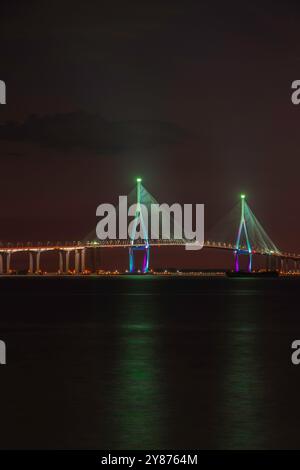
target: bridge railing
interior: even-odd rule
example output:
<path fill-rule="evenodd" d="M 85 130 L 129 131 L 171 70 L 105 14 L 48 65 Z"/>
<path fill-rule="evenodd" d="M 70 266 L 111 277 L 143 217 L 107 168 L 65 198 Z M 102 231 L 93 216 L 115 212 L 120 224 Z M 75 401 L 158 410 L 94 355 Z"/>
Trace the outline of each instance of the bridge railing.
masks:
<path fill-rule="evenodd" d="M 20 241 L 12 242 L 0 242 L 0 252 L 13 251 L 37 251 L 40 249 L 44 251 L 49 251 L 62 249 L 63 250 L 71 249 L 71 250 L 87 248 L 124 247 L 128 247 L 132 245 L 132 241 L 129 239 L 124 240 L 99 240 L 83 241 L 79 240 L 67 241 L 59 241 L 53 242 L 49 241 L 25 242 Z M 267 255 L 285 258 L 296 259 L 300 259 L 300 254 L 288 252 L 275 252 L 271 250 L 263 250 L 260 248 L 253 246 L 252 249 L 253 254 Z M 156 239 L 154 240 L 147 240 L 150 246 L 181 246 L 185 244 L 187 240 L 179 239 L 168 240 L 164 239 Z M 204 243 L 204 247 L 228 250 L 232 251 L 235 250 L 235 245 L 236 244 L 210 240 L 206 240 Z M 133 244 L 135 246 L 145 245 L 146 241 L 142 239 L 136 239 Z M 238 249 L 247 251 L 247 245 L 241 245 Z"/>

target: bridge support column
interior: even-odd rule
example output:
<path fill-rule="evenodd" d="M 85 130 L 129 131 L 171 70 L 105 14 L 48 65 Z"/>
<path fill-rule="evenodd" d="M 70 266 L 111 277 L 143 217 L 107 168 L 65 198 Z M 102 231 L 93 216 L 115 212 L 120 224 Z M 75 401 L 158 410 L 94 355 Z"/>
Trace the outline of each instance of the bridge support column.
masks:
<path fill-rule="evenodd" d="M 79 272 L 80 258 L 80 254 L 78 250 L 75 250 L 75 273 L 78 274 Z"/>
<path fill-rule="evenodd" d="M 287 258 L 285 261 L 286 266 L 285 269 L 286 273 L 290 272 L 289 271 L 289 261 Z"/>
<path fill-rule="evenodd" d="M 98 253 L 100 254 L 101 252 L 97 250 L 100 250 L 100 248 L 92 248 L 90 249 L 91 265 L 91 270 L 93 273 L 97 273 L 98 265 L 97 261 L 99 257 Z"/>
<path fill-rule="evenodd" d="M 67 250 L 66 253 L 66 274 L 70 273 L 69 272 L 70 266 L 69 267 L 70 259 L 70 250 Z"/>
<path fill-rule="evenodd" d="M 270 255 L 270 270 L 272 271 L 276 271 L 277 263 L 276 264 L 277 260 L 276 257 L 274 255 Z"/>
<path fill-rule="evenodd" d="M 6 263 L 6 270 L 7 274 L 9 274 L 11 269 L 11 258 L 12 252 L 8 252 L 7 254 Z"/>
<path fill-rule="evenodd" d="M 294 273 L 298 272 L 297 271 L 297 260 L 294 259 L 293 261 L 294 267 Z"/>
<path fill-rule="evenodd" d="M 235 251 L 234 254 L 234 268 L 235 272 L 239 272 L 239 256 L 237 251 Z"/>
<path fill-rule="evenodd" d="M 253 256 L 251 251 L 237 249 L 237 250 L 234 251 L 234 268 L 235 272 L 240 272 L 239 260 L 239 256 L 240 254 L 244 254 L 248 256 L 248 267 L 247 271 L 250 273 L 252 272 L 252 268 Z"/>
<path fill-rule="evenodd" d="M 85 271 L 85 255 L 86 253 L 84 247 L 81 251 L 81 272 L 84 273 Z"/>
<path fill-rule="evenodd" d="M 144 252 L 143 262 L 142 269 L 142 273 L 147 273 L 149 270 L 150 251 L 150 247 L 148 243 L 147 245 L 135 246 L 131 246 L 129 249 L 129 272 L 132 273 L 136 272 L 135 263 L 135 259 L 134 252 L 139 250 L 143 250 Z"/>
<path fill-rule="evenodd" d="M 149 270 L 150 251 L 150 248 L 151 247 L 147 246 L 144 252 L 144 254 L 142 270 L 143 273 L 147 273 Z"/>
<path fill-rule="evenodd" d="M 276 271 L 278 268 L 278 258 L 275 256 L 271 254 L 267 254 L 266 257 L 266 271 Z"/>
<path fill-rule="evenodd" d="M 40 272 L 40 261 L 41 251 L 37 251 L 36 256 L 36 274 L 39 274 Z"/>
<path fill-rule="evenodd" d="M 61 251 L 58 252 L 59 256 L 59 274 L 63 274 L 64 273 L 63 266 L 63 252 Z"/>
<path fill-rule="evenodd" d="M 33 253 L 31 252 L 29 252 L 29 265 L 28 272 L 29 274 L 33 274 Z"/>
<path fill-rule="evenodd" d="M 282 258 L 281 261 L 282 271 L 283 273 L 287 273 L 288 268 L 287 261 L 285 258 Z"/>
<path fill-rule="evenodd" d="M 4 254 L 0 253 L 0 274 L 3 274 L 3 255 Z"/>

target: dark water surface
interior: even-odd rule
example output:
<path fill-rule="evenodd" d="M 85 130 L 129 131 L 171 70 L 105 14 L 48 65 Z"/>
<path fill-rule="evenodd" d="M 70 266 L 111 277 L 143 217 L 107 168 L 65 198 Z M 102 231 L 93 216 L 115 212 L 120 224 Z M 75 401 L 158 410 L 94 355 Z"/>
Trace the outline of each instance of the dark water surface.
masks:
<path fill-rule="evenodd" d="M 275 279 L 177 278 L 142 276 L 110 278 L 1 278 L 0 283 L 1 300 L 0 337 L 7 344 L 7 366 L 0 366 L 0 395 L 1 401 L 0 448 L 145 449 L 155 448 L 224 449 L 257 448 L 300 448 L 300 367 L 291 364 L 291 342 L 300 338 L 300 312 L 299 303 L 300 279 Z"/>

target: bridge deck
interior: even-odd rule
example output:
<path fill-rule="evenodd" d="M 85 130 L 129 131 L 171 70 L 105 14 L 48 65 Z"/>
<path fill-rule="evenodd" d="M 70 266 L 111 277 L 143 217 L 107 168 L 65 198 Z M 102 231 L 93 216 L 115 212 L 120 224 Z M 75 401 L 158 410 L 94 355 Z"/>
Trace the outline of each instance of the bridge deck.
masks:
<path fill-rule="evenodd" d="M 94 241 L 90 242 L 77 241 L 71 242 L 30 242 L 24 243 L 20 242 L 16 243 L 8 243 L 0 245 L 0 253 L 31 252 L 67 251 L 81 250 L 90 248 L 94 249 L 99 248 L 128 248 L 131 246 L 140 246 L 145 245 L 145 240 L 137 240 L 132 243 L 131 240 L 106 240 L 97 242 Z M 300 254 L 284 252 L 272 252 L 254 248 L 252 251 L 253 254 L 266 255 L 289 259 L 300 260 Z M 184 246 L 187 242 L 184 240 L 166 240 L 161 239 L 157 240 L 149 240 L 148 243 L 150 246 L 161 247 L 165 247 Z M 204 242 L 204 248 L 232 251 L 237 250 L 233 244 L 221 242 L 211 241 L 208 240 Z M 241 252 L 247 251 L 247 247 L 240 247 Z"/>

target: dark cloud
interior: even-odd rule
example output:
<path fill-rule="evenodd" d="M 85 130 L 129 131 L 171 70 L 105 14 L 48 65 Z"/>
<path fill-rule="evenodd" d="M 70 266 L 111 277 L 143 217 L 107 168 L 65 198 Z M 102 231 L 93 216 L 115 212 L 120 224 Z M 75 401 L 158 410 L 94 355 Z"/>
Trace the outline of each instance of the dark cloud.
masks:
<path fill-rule="evenodd" d="M 85 149 L 93 152 L 110 154 L 140 148 L 154 148 L 177 144 L 190 138 L 191 134 L 172 123 L 151 121 L 133 121 L 115 122 L 107 121 L 97 114 L 80 111 L 44 116 L 30 116 L 24 123 L 10 122 L 0 125 L 0 140 L 33 143 L 41 146 L 63 150 Z"/>

